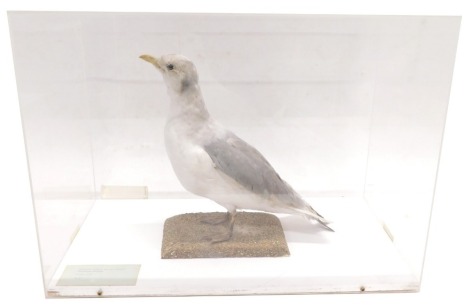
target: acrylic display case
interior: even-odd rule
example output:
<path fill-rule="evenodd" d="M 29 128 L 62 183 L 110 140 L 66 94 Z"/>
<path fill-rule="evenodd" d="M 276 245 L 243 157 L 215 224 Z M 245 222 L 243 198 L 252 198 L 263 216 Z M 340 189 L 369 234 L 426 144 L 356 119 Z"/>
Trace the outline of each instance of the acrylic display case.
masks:
<path fill-rule="evenodd" d="M 195 295 L 289 293 L 328 293 L 419 290 L 460 22 L 459 17 L 170 14 L 142 13 L 8 12 L 9 21 L 46 296 L 60 297 Z M 185 191 L 176 178 L 166 155 L 163 134 L 169 101 L 161 75 L 138 57 L 145 53 L 159 55 L 171 53 L 183 54 L 192 59 L 199 71 L 200 83 L 208 109 L 217 120 L 261 151 L 283 178 L 293 186 L 311 205 L 331 221 L 335 232 L 327 232 L 299 217 L 279 214 L 290 251 L 289 257 L 268 258 L 161 259 L 160 253 L 164 220 L 179 213 L 224 211 L 223 207 Z"/>

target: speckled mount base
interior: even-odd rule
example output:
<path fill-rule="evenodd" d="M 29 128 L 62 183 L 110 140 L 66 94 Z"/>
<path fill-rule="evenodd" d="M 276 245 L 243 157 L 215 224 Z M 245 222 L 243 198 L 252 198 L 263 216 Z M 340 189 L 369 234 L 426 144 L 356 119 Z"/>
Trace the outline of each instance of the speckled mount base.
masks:
<path fill-rule="evenodd" d="M 226 231 L 227 227 L 227 223 L 216 225 L 205 224 L 201 221 L 207 218 L 222 217 L 227 213 L 214 212 L 212 213 L 191 213 L 174 216 L 166 220 L 164 226 L 161 259 L 216 258 L 243 257 L 281 257 L 290 255 L 281 224 L 278 218 L 272 214 L 252 212 L 240 212 L 236 215 L 233 234 L 232 238 L 228 241 L 216 243 L 211 243 L 208 238 L 215 234 Z"/>

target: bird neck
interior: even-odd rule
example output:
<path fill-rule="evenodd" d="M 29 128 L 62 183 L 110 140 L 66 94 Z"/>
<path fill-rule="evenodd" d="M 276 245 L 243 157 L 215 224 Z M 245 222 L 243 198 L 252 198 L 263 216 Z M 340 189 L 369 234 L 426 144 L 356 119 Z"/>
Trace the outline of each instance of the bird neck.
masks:
<path fill-rule="evenodd" d="M 169 88 L 168 91 L 171 100 L 170 109 L 169 120 L 178 117 L 190 117 L 197 120 L 202 121 L 209 120 L 210 116 L 205 105 L 203 97 L 199 87 L 197 84 L 195 84 L 188 87 L 183 91 L 176 92 L 175 90 Z"/>

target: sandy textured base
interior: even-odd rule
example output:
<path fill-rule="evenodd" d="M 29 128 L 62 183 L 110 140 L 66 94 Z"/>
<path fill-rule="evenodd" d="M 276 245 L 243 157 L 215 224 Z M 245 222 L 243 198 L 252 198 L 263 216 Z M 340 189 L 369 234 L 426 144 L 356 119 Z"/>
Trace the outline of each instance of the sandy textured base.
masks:
<path fill-rule="evenodd" d="M 237 213 L 235 220 L 233 236 L 229 241 L 215 243 L 211 243 L 208 238 L 215 234 L 226 231 L 227 227 L 227 222 L 220 225 L 212 225 L 201 222 L 204 218 L 221 217 L 226 214 L 217 212 L 215 213 L 193 213 L 174 216 L 165 220 L 161 255 L 162 259 L 189 258 L 217 258 L 240 257 L 274 257 L 289 256 L 289 251 L 282 227 L 278 218 L 274 215 L 265 213 L 243 212 Z"/>

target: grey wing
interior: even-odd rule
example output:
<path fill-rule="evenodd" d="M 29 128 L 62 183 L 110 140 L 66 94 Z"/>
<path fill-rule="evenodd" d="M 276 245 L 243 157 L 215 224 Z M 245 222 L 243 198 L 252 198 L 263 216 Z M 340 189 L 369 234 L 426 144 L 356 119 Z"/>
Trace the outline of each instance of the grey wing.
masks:
<path fill-rule="evenodd" d="M 230 133 L 224 138 L 214 140 L 203 147 L 208 154 L 217 168 L 225 174 L 233 179 L 245 188 L 257 194 L 276 194 L 295 198 L 296 194 L 292 188 L 284 181 L 280 177 L 274 169 L 260 152 L 238 137 L 234 133 Z"/>
<path fill-rule="evenodd" d="M 216 168 L 237 182 L 249 191 L 257 194 L 274 195 L 286 206 L 288 206 L 292 209 L 318 221 L 326 228 L 332 230 L 325 224 L 329 223 L 309 205 L 304 201 L 300 197 L 286 182 L 282 180 L 278 174 L 261 153 L 231 132 L 224 138 L 214 140 L 203 147 L 214 163 Z"/>

